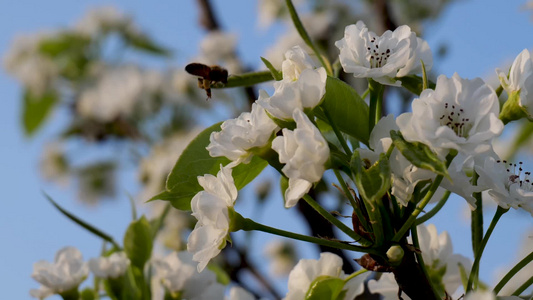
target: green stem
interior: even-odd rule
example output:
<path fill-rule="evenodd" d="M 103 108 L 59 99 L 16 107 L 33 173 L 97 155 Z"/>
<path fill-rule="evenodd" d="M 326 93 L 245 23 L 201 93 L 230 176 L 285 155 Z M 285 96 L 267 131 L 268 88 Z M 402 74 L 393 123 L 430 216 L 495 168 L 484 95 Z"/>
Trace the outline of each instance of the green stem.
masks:
<path fill-rule="evenodd" d="M 441 199 L 432 209 L 422 216 L 416 220 L 415 224 L 418 225 L 423 223 L 427 221 L 437 214 L 447 201 L 451 193 L 450 191 L 446 191 Z"/>
<path fill-rule="evenodd" d="M 500 291 L 510 279 L 516 275 L 521 269 L 527 265 L 532 261 L 533 261 L 533 252 L 530 253 L 530 254 L 525 257 L 510 270 L 500 281 L 495 287 L 493 291 L 496 296 Z"/>
<path fill-rule="evenodd" d="M 369 79 L 370 102 L 369 125 L 369 133 L 371 133 L 373 128 L 381 118 L 382 102 L 384 87 L 379 83 L 371 79 Z"/>
<path fill-rule="evenodd" d="M 497 89 L 495 91 L 498 97 L 500 96 L 503 91 L 503 86 L 501 85 L 499 85 Z"/>
<path fill-rule="evenodd" d="M 467 292 L 471 291 L 473 288 L 472 284 L 478 281 L 479 266 L 482 254 L 487 243 L 497 223 L 503 214 L 507 212 L 510 209 L 505 209 L 499 206 L 498 206 L 497 210 L 491 222 L 476 254 L 475 258 L 470 275 L 468 280 L 466 293 Z"/>
<path fill-rule="evenodd" d="M 362 274 L 368 272 L 368 270 L 363 268 L 349 275 L 349 276 L 344 279 L 345 284 L 346 283 L 357 276 Z"/>
<path fill-rule="evenodd" d="M 471 225 L 472 243 L 472 247 L 474 255 L 478 252 L 480 246 L 483 238 L 483 213 L 481 193 L 473 193 L 475 199 L 476 209 L 471 212 Z M 478 174 L 475 171 L 472 180 L 472 185 L 477 185 Z"/>
<path fill-rule="evenodd" d="M 415 222 L 418 215 L 422 212 L 425 207 L 429 202 L 436 191 L 440 184 L 443 179 L 443 175 L 438 175 L 433 182 L 425 196 L 417 206 L 398 232 L 394 236 L 392 242 L 399 242 Z"/>
<path fill-rule="evenodd" d="M 533 276 L 531 276 L 528 280 L 517 289 L 512 295 L 513 296 L 518 296 L 528 288 L 529 286 L 533 285 Z"/>
<path fill-rule="evenodd" d="M 428 271 L 424 262 L 422 254 L 420 251 L 416 251 L 415 253 L 416 259 L 417 257 L 418 264 L 424 275 L 428 281 L 434 295 L 439 295 L 439 294 L 435 288 L 435 287 L 430 278 Z M 416 228 L 416 224 L 411 227 L 411 233 L 413 245 L 416 249 L 420 249 L 420 245 L 419 243 L 418 236 Z"/>
<path fill-rule="evenodd" d="M 351 158 L 352 152 L 342 134 L 339 130 L 331 116 L 327 110 L 328 109 L 321 108 L 324 113 L 329 122 L 329 123 L 333 130 L 336 136 L 343 148 L 346 154 L 350 156 Z"/>
<path fill-rule="evenodd" d="M 156 219 L 156 222 L 154 227 L 155 229 L 152 234 L 152 239 L 155 239 L 158 233 L 162 228 L 165 220 L 167 216 L 170 211 L 171 207 L 172 207 L 170 202 L 166 204 L 163 211 L 160 216 Z"/>
<path fill-rule="evenodd" d="M 368 88 L 367 88 L 361 96 L 362 97 L 360 98 L 364 100 L 368 95 L 370 91 Z"/>
<path fill-rule="evenodd" d="M 346 225 L 324 209 L 313 199 L 308 195 L 306 194 L 303 198 L 309 205 L 323 217 L 338 228 L 347 235 L 356 241 L 360 241 L 362 237 L 360 236 L 351 229 Z"/>
<path fill-rule="evenodd" d="M 356 246 L 336 241 L 313 237 L 308 236 L 286 231 L 275 228 L 258 223 L 250 219 L 241 217 L 241 230 L 248 231 L 255 230 L 289 238 L 303 241 L 316 244 L 334 248 L 366 253 L 377 255 L 381 255 L 379 252 L 371 248 Z"/>
<path fill-rule="evenodd" d="M 366 219 L 363 215 L 359 206 L 356 202 L 346 184 L 340 173 L 337 169 L 333 169 L 335 175 L 348 199 L 354 210 L 355 214 L 356 214 L 359 221 L 366 230 L 370 229 L 369 228 Z M 361 237 L 361 244 L 365 244 L 365 242 L 368 242 L 365 238 Z"/>
<path fill-rule="evenodd" d="M 310 37 L 304 27 L 301 21 L 291 0 L 286 0 L 286 4 L 288 8 L 291 18 L 299 34 L 306 44 L 311 48 L 326 71 L 329 76 L 334 76 L 331 68 L 331 64 L 326 62 L 316 46 L 312 41 Z"/>

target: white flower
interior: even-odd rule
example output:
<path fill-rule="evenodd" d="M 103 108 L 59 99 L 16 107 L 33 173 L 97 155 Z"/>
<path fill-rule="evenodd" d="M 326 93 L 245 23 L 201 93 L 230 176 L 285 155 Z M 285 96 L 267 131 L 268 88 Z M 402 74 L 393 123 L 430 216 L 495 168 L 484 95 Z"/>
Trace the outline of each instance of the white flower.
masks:
<path fill-rule="evenodd" d="M 216 276 L 211 270 L 205 270 L 199 273 L 196 268 L 197 263 L 193 261 L 192 254 L 185 251 L 179 252 L 172 252 L 162 259 L 154 259 L 153 264 L 155 271 L 155 275 L 163 284 L 166 289 L 172 293 L 180 293 L 183 298 L 188 299 L 203 296 L 203 294 L 209 286 L 216 283 Z"/>
<path fill-rule="evenodd" d="M 68 173 L 69 171 L 69 163 L 62 147 L 59 143 L 52 143 L 45 146 L 45 150 L 42 155 L 43 155 L 40 162 L 40 168 L 42 175 L 45 179 L 55 181 L 64 187 L 68 183 L 69 179 Z"/>
<path fill-rule="evenodd" d="M 198 182 L 205 189 L 193 197 L 191 204 L 192 214 L 198 221 L 194 229 L 189 236 L 187 246 L 188 251 L 193 253 L 193 260 L 199 262 L 197 269 L 200 272 L 204 269 L 209 261 L 220 253 L 221 249 L 225 247 L 230 223 L 228 208 L 232 208 L 237 196 L 237 189 L 231 174 L 232 170 L 222 166 L 216 177 L 209 174 L 198 177 Z"/>
<path fill-rule="evenodd" d="M 321 276 L 329 276 L 344 279 L 347 277 L 342 270 L 342 260 L 338 255 L 326 252 L 320 254 L 320 258 L 318 260 L 310 259 L 301 259 L 289 275 L 288 284 L 288 292 L 283 299 L 288 300 L 299 300 L 304 298 L 314 280 Z M 364 291 L 364 282 L 370 273 L 369 271 L 368 273 L 361 274 L 348 281 L 345 285 L 344 290 L 347 290 L 344 299 L 353 299 Z"/>
<path fill-rule="evenodd" d="M 79 20 L 75 27 L 75 30 L 80 33 L 85 35 L 94 37 L 101 33 L 113 28 L 118 28 L 122 27 L 127 28 L 132 28 L 133 24 L 131 18 L 121 12 L 113 6 L 105 6 L 90 10 Z"/>
<path fill-rule="evenodd" d="M 89 262 L 89 268 L 97 277 L 104 278 L 111 278 L 115 279 L 121 276 L 125 273 L 127 269 L 130 264 L 130 261 L 124 252 L 115 252 L 108 257 L 91 258 Z"/>
<path fill-rule="evenodd" d="M 427 89 L 422 92 L 420 96 L 412 102 L 412 113 L 405 113 L 397 117 L 397 123 L 405 139 L 409 141 L 419 141 L 425 143 L 438 153 L 445 155 L 449 149 L 455 149 L 468 156 L 491 150 L 490 144 L 493 138 L 499 135 L 503 129 L 503 123 L 498 119 L 499 111 L 499 102 L 494 90 L 478 78 L 471 80 L 461 78 L 455 73 L 451 79 L 443 75 L 438 77 L 435 90 Z"/>
<path fill-rule="evenodd" d="M 271 260 L 270 264 L 270 268 L 271 272 L 276 276 L 285 276 L 291 271 L 295 264 L 297 259 L 296 249 L 294 245 L 291 241 L 281 240 L 275 240 L 268 243 L 264 250 L 265 255 Z"/>
<path fill-rule="evenodd" d="M 44 286 L 41 285 L 39 289 L 31 289 L 30 292 L 30 296 L 40 299 L 44 299 L 54 294 L 54 292 L 48 288 Z"/>
<path fill-rule="evenodd" d="M 294 110 L 293 117 L 297 125 L 296 130 L 292 131 L 285 128 L 282 131 L 284 136 L 279 136 L 274 139 L 272 143 L 272 149 L 278 152 L 280 162 L 286 164 L 282 169 L 283 173 L 289 178 L 289 186 L 285 192 L 285 207 L 289 208 L 295 205 L 300 198 L 309 191 L 313 183 L 320 180 L 325 170 L 325 164 L 329 158 L 330 151 L 326 141 L 319 131 L 301 110 Z"/>
<path fill-rule="evenodd" d="M 368 283 L 368 287 L 369 291 L 373 294 L 381 294 L 383 300 L 398 300 L 398 295 L 399 287 L 396 281 L 393 273 L 382 273 L 378 280 L 374 279 L 370 279 Z M 403 292 L 402 297 L 405 300 L 410 300 L 411 298 Z"/>
<path fill-rule="evenodd" d="M 468 274 L 471 267 L 471 261 L 467 258 L 459 254 L 453 254 L 453 248 L 451 239 L 448 233 L 445 231 L 438 235 L 436 227 L 432 224 L 426 226 L 422 224 L 417 227 L 420 249 L 425 264 L 428 268 L 428 272 L 433 275 L 432 279 L 438 278 L 440 283 L 444 284 L 446 292 L 451 295 L 456 291 L 458 287 L 462 285 L 459 269 L 459 263 L 463 266 Z M 442 274 L 442 270 L 446 270 L 444 274 L 440 279 L 438 275 Z"/>
<path fill-rule="evenodd" d="M 509 78 L 507 78 L 507 74 L 498 69 L 495 70 L 503 87 L 510 96 L 513 93 L 520 92 L 518 104 L 526 111 L 531 119 L 533 116 L 533 61 L 529 50 L 525 49 L 515 58 L 509 73 Z"/>
<path fill-rule="evenodd" d="M 237 118 L 225 121 L 221 126 L 221 131 L 217 132 L 212 132 L 210 138 L 210 143 L 207 148 L 211 157 L 224 156 L 233 161 L 233 166 L 242 163 L 248 163 L 254 155 L 250 150 L 253 148 L 261 148 L 268 144 L 273 135 L 279 128 L 266 113 L 263 107 L 253 103 L 251 112 L 244 112 Z M 269 96 L 264 91 L 260 91 L 259 99 Z"/>
<path fill-rule="evenodd" d="M 224 298 L 227 300 L 254 300 L 255 298 L 253 295 L 241 287 L 235 286 L 230 289 L 229 296 L 229 297 Z"/>
<path fill-rule="evenodd" d="M 512 207 L 516 209 L 523 208 L 533 216 L 533 182 L 529 179 L 531 172 L 523 172 L 522 163 L 516 164 L 509 163 L 506 161 L 497 160 L 493 157 L 489 155 L 482 166 L 476 166 L 476 170 L 479 175 L 478 184 L 489 189 L 488 193 L 497 204 L 503 208 L 508 208 Z"/>
<path fill-rule="evenodd" d="M 200 51 L 203 57 L 211 64 L 217 64 L 218 62 L 227 60 L 232 58 L 235 54 L 236 44 L 237 40 L 237 36 L 233 34 L 220 31 L 211 31 L 203 39 L 200 44 Z"/>
<path fill-rule="evenodd" d="M 18 80 L 35 95 L 42 95 L 59 75 L 59 66 L 50 58 L 44 55 L 40 51 L 40 44 L 44 41 L 60 34 L 60 32 L 46 32 L 30 35 L 24 35 L 16 37 L 3 59 L 5 69 L 14 77 Z"/>
<path fill-rule="evenodd" d="M 346 73 L 353 73 L 354 77 L 361 78 L 371 78 L 383 84 L 390 85 L 400 85 L 400 82 L 395 80 L 395 78 L 422 72 L 421 60 L 424 62 L 426 70 L 431 69 L 433 63 L 432 58 L 432 54 L 426 41 L 416 37 L 416 35 L 408 26 L 404 25 L 397 28 L 392 32 L 387 30 L 382 36 L 378 36 L 373 32 L 369 31 L 365 24 L 360 20 L 354 25 L 350 25 L 345 28 L 344 38 L 336 42 L 335 45 L 340 51 L 339 59 L 343 68 Z"/>
<path fill-rule="evenodd" d="M 53 293 L 61 293 L 69 291 L 78 287 L 79 284 L 85 280 L 89 273 L 89 270 L 86 262 L 83 262 L 82 254 L 79 250 L 73 247 L 65 247 L 56 252 L 54 264 L 46 261 L 41 261 L 34 263 L 33 268 L 32 278 L 39 282 Z"/>
<path fill-rule="evenodd" d="M 302 110 L 305 108 L 313 108 L 320 103 L 325 93 L 325 87 L 327 76 L 325 69 L 322 67 L 315 70 L 312 61 L 305 51 L 298 45 L 285 53 L 286 60 L 282 63 L 283 79 L 274 83 L 275 93 L 269 98 L 261 98 L 256 102 L 263 107 L 273 116 L 279 119 L 287 120 L 292 119 L 293 112 L 296 110 Z"/>

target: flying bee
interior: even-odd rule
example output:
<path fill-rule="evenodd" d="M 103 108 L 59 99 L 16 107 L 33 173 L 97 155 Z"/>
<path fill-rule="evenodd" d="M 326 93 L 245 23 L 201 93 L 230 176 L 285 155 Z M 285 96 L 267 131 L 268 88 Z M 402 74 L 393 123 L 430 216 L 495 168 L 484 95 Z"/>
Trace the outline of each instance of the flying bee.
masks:
<path fill-rule="evenodd" d="M 211 96 L 211 86 L 219 82 L 227 85 L 228 75 L 228 71 L 220 66 L 209 66 L 199 63 L 190 63 L 184 68 L 188 73 L 197 76 L 199 76 L 198 81 L 198 87 L 205 90 L 207 95 L 207 101 Z"/>

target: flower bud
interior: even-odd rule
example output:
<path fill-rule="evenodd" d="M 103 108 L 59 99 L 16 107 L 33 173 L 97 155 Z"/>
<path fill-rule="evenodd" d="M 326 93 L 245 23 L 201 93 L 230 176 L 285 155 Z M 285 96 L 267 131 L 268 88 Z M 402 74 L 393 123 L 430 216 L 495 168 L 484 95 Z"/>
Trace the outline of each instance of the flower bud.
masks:
<path fill-rule="evenodd" d="M 400 263 L 402 260 L 404 255 L 404 251 L 401 246 L 397 245 L 393 245 L 387 250 L 386 254 L 389 260 L 389 261 L 392 265 L 396 265 Z"/>

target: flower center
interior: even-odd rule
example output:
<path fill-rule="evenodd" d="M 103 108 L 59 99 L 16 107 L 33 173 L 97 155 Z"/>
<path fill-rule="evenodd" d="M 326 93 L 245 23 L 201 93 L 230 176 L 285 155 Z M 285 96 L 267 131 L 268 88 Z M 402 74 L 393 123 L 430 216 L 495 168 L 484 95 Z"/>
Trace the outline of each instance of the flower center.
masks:
<path fill-rule="evenodd" d="M 379 40 L 377 40 L 375 36 L 370 39 L 370 44 L 367 48 L 367 57 L 369 57 L 370 67 L 373 68 L 380 68 L 387 63 L 387 61 L 391 54 L 391 50 L 387 48 L 379 50 Z"/>
<path fill-rule="evenodd" d="M 519 164 L 513 163 L 509 163 L 505 160 L 502 161 L 498 160 L 497 163 L 503 163 L 506 167 L 506 171 L 508 175 L 508 179 L 505 185 L 507 189 L 514 184 L 519 184 L 520 188 L 527 191 L 533 191 L 533 183 L 530 179 L 531 172 L 524 172 L 522 177 L 522 173 L 523 169 L 522 166 L 523 162 L 519 162 Z"/>
<path fill-rule="evenodd" d="M 450 105 L 447 103 L 444 104 L 444 111 L 440 119 L 440 126 L 446 126 L 452 129 L 457 136 L 467 138 L 472 125 L 469 118 L 464 118 L 465 114 L 464 109 L 459 106 L 454 105 Z"/>

